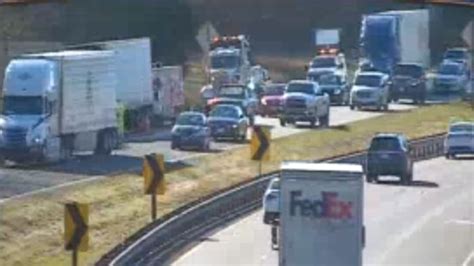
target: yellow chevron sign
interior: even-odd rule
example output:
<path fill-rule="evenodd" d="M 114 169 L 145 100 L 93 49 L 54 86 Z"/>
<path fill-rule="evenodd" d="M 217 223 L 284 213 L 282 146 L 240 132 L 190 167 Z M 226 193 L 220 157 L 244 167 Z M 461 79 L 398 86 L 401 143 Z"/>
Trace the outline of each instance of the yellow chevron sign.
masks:
<path fill-rule="evenodd" d="M 87 251 L 89 247 L 88 223 L 89 221 L 89 207 L 87 204 L 83 204 L 75 202 L 65 203 L 64 226 L 65 230 L 64 232 L 65 250 L 72 250 Z"/>
<path fill-rule="evenodd" d="M 142 174 L 145 180 L 145 187 L 144 185 L 145 194 L 153 194 L 164 195 L 166 191 L 166 186 L 164 177 L 165 169 L 164 156 L 161 154 L 149 154 L 151 155 L 146 155 L 143 164 L 143 170 Z"/>
<path fill-rule="evenodd" d="M 255 126 L 254 125 L 250 144 L 251 158 L 252 160 L 261 161 L 268 161 L 270 158 L 270 150 L 271 132 L 269 127 L 259 126 Z"/>

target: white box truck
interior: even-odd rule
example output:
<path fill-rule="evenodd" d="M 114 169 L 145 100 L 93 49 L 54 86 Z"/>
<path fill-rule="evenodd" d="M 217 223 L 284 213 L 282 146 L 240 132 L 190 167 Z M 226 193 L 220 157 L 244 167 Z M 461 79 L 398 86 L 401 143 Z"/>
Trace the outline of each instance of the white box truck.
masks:
<path fill-rule="evenodd" d="M 10 61 L 6 69 L 4 82 L 2 103 L 3 109 L 0 119 L 0 154 L 3 159 L 19 162 L 29 162 L 33 160 L 56 161 L 70 157 L 74 151 L 94 151 L 99 154 L 109 154 L 117 144 L 117 122 L 115 93 L 117 84 L 115 68 L 114 53 L 107 51 L 58 51 L 58 52 L 24 55 Z"/>
<path fill-rule="evenodd" d="M 133 39 L 106 41 L 72 46 L 68 49 L 107 50 L 112 51 L 116 54 L 115 58 L 115 62 L 117 74 L 117 80 L 116 93 L 118 104 L 126 109 L 128 119 L 125 122 L 127 129 L 132 130 L 149 126 L 153 113 L 153 81 L 151 51 L 151 43 L 149 38 L 139 38 Z"/>
<path fill-rule="evenodd" d="M 341 164 L 298 162 L 284 162 L 281 167 L 280 192 L 280 236 L 279 265 L 283 266 L 306 265 L 343 265 L 348 266 L 353 265 L 362 266 L 362 252 L 364 241 L 363 216 L 363 170 L 361 165 L 351 164 Z"/>

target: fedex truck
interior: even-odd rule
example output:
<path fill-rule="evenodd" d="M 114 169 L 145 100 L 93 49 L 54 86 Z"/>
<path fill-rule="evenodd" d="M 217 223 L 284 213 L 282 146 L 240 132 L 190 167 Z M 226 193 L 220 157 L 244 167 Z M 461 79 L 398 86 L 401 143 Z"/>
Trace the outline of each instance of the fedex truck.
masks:
<path fill-rule="evenodd" d="M 341 164 L 298 162 L 284 162 L 281 167 L 280 192 L 280 237 L 279 266 L 306 265 L 351 265 L 358 266 L 362 265 L 362 251 L 364 243 L 363 212 L 363 170 L 361 165 L 351 164 Z"/>

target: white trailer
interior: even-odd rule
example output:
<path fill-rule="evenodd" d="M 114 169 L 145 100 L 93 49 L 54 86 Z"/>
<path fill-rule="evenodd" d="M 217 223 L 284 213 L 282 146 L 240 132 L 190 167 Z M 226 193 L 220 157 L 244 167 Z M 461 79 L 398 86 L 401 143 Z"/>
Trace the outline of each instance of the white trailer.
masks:
<path fill-rule="evenodd" d="M 116 78 L 114 54 L 108 51 L 60 51 L 49 53 L 25 55 L 11 61 L 6 69 L 3 93 L 3 116 L 0 120 L 0 153 L 4 159 L 15 161 L 29 161 L 33 159 L 38 160 L 55 161 L 68 158 L 75 151 L 94 151 L 99 154 L 108 154 L 116 147 L 118 142 L 116 105 L 115 94 L 117 82 Z"/>
<path fill-rule="evenodd" d="M 154 114 L 160 121 L 167 120 L 174 120 L 185 105 L 183 72 L 182 67 L 181 66 L 165 66 L 163 67 L 155 67 L 152 69 L 153 77 L 154 103 Z"/>
<path fill-rule="evenodd" d="M 295 162 L 286 162 L 281 165 L 280 194 L 280 234 L 279 265 L 283 266 L 302 265 L 362 265 L 362 252 L 364 239 L 363 218 L 363 172 L 362 165 Z"/>
<path fill-rule="evenodd" d="M 70 47 L 70 49 L 107 50 L 115 52 L 115 62 L 117 74 L 117 79 L 116 94 L 119 105 L 124 107 L 129 114 L 128 129 L 134 129 L 141 127 L 149 122 L 153 114 L 153 105 L 154 101 L 153 90 L 153 81 L 151 51 L 151 43 L 149 38 L 139 38 L 135 39 L 117 40 L 77 45 Z"/>
<path fill-rule="evenodd" d="M 400 63 L 414 63 L 422 65 L 426 68 L 430 67 L 430 49 L 429 42 L 430 38 L 429 33 L 429 27 L 430 23 L 429 18 L 429 9 L 419 9 L 417 10 L 398 10 L 383 12 L 379 15 L 388 15 L 398 17 L 398 29 L 400 52 Z"/>

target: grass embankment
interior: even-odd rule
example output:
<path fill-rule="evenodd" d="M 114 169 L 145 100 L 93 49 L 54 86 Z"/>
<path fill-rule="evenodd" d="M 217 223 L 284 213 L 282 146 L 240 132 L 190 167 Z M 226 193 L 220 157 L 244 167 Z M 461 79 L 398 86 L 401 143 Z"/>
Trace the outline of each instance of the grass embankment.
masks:
<path fill-rule="evenodd" d="M 2 265 L 68 265 L 71 255 L 63 250 L 62 236 L 63 226 L 63 201 L 74 200 L 90 204 L 90 226 L 91 246 L 90 251 L 80 254 L 81 265 L 92 264 L 103 254 L 145 225 L 150 222 L 149 213 L 149 197 L 143 196 L 143 180 L 140 176 L 125 175 L 112 177 L 98 182 L 79 185 L 51 193 L 8 202 L 0 206 L 0 260 Z M 372 135 L 376 132 L 404 132 L 409 138 L 414 138 L 446 131 L 447 123 L 451 117 L 460 117 L 469 118 L 474 116 L 474 112 L 466 105 L 457 104 L 427 107 L 399 113 L 390 113 L 385 116 L 352 123 L 344 127 L 319 131 L 311 131 L 272 141 L 272 160 L 264 164 L 264 171 L 276 170 L 282 160 L 308 159 L 322 158 L 365 148 Z M 191 201 L 210 193 L 255 176 L 258 166 L 249 160 L 249 151 L 247 147 L 229 151 L 202 157 L 193 161 L 193 166 L 168 173 L 166 177 L 169 184 L 167 195 L 159 198 L 159 216 Z"/>

